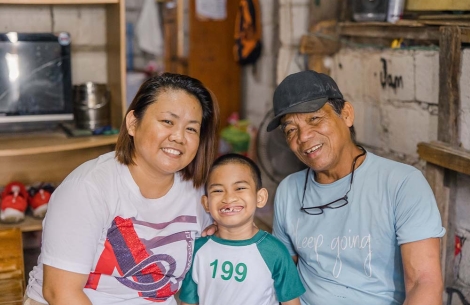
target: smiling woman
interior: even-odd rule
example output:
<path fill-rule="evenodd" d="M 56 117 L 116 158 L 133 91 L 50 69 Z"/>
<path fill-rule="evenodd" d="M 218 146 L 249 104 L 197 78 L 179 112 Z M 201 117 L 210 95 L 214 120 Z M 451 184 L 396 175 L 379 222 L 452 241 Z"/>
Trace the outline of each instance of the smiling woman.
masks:
<path fill-rule="evenodd" d="M 44 223 L 43 243 L 38 264 L 31 273 L 27 290 L 26 303 L 37 302 L 42 304 L 112 304 L 123 302 L 127 304 L 152 304 L 156 302 L 169 305 L 177 305 L 174 298 L 191 263 L 194 240 L 211 221 L 199 201 L 204 192 L 202 186 L 207 177 L 210 165 L 216 154 L 216 134 L 219 116 L 217 103 L 209 91 L 196 79 L 182 75 L 165 73 L 148 79 L 140 88 L 129 108 L 121 127 L 115 153 L 109 153 L 83 164 L 73 171 L 55 191 L 50 201 L 47 217 Z"/>

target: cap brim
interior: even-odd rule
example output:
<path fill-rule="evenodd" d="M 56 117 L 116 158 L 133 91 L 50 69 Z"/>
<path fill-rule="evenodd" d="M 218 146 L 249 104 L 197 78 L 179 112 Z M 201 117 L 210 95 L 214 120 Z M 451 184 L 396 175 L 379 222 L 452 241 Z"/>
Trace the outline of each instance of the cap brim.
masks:
<path fill-rule="evenodd" d="M 281 118 L 285 115 L 291 113 L 301 113 L 314 112 L 322 108 L 329 98 L 323 98 L 313 100 L 304 101 L 288 108 L 273 118 L 270 122 L 267 127 L 267 131 L 269 132 L 277 128 L 281 123 Z"/>

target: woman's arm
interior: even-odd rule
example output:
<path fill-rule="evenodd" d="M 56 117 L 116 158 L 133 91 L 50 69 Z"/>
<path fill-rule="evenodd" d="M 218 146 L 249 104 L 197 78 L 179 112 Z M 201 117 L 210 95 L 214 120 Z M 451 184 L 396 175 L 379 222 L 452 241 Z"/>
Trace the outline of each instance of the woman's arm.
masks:
<path fill-rule="evenodd" d="M 86 295 L 83 290 L 88 278 L 87 274 L 74 273 L 46 265 L 43 265 L 44 274 L 43 291 L 43 296 L 50 305 L 62 304 L 73 305 L 92 305 L 92 304 Z"/>

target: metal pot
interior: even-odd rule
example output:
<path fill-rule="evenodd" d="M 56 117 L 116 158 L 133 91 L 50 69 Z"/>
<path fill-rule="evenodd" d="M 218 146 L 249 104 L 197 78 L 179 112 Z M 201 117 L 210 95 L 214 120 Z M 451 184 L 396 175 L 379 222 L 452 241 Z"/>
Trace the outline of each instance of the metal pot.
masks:
<path fill-rule="evenodd" d="M 94 130 L 105 126 L 110 125 L 110 93 L 106 84 L 100 84 L 92 82 L 86 82 L 86 83 L 74 86 L 73 95 L 74 117 L 75 123 L 77 128 Z"/>

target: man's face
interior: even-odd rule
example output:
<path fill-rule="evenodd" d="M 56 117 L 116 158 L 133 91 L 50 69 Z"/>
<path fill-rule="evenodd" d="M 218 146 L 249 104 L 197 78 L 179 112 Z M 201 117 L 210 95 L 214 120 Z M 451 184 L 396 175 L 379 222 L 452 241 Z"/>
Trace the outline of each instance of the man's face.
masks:
<path fill-rule="evenodd" d="M 345 148 L 352 143 L 350 134 L 349 127 L 353 125 L 354 117 L 354 111 L 351 104 L 346 102 L 341 114 L 336 113 L 331 105 L 327 103 L 320 109 L 316 112 L 304 113 L 294 113 L 285 115 L 281 121 L 281 127 L 286 137 L 286 141 L 291 149 L 301 161 L 311 168 L 318 174 L 337 175 L 345 169 L 349 169 L 351 165 L 349 158 L 342 158 L 347 153 Z"/>

